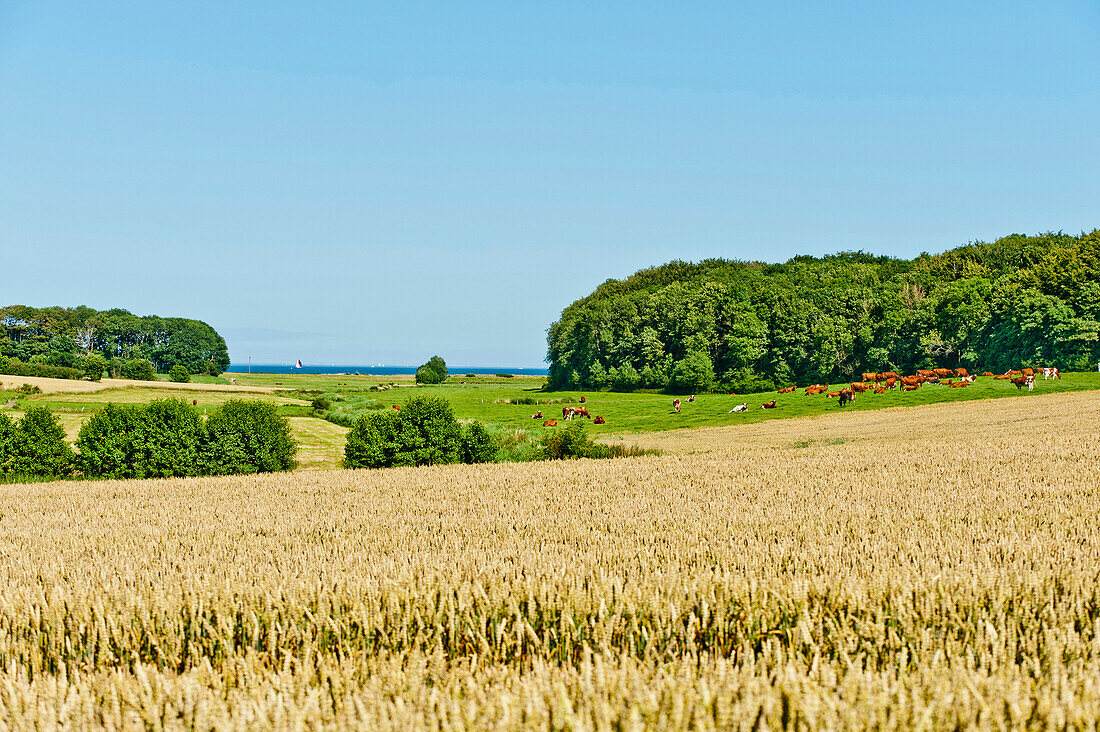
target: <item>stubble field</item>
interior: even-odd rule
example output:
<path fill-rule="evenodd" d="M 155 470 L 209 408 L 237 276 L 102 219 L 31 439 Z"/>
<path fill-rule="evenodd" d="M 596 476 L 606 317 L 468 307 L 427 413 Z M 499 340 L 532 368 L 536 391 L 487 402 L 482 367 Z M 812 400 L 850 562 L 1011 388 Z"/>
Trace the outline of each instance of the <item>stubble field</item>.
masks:
<path fill-rule="evenodd" d="M 327 472 L 209 479 L 0 485 L 0 725 L 147 727 L 555 728 L 559 729 L 855 727 L 897 728 L 1094 726 L 1100 717 L 1100 398 L 1084 392 L 859 412 L 639 437 L 666 454 L 633 459 Z"/>

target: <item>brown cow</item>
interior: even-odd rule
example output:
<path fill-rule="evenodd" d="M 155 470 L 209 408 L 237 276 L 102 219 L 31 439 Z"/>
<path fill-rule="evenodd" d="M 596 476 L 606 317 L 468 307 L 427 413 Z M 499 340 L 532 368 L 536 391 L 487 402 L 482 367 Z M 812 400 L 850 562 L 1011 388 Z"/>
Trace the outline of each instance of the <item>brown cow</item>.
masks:
<path fill-rule="evenodd" d="M 762 409 L 772 409 L 776 408 L 777 404 L 775 400 L 762 404 Z"/>
<path fill-rule="evenodd" d="M 883 386 L 887 389 L 890 389 L 894 387 L 900 377 L 890 377 L 883 382 Z"/>
<path fill-rule="evenodd" d="M 948 386 L 953 387 L 964 387 L 969 386 L 971 382 L 967 380 L 960 380 L 960 381 L 953 383 L 948 384 Z"/>
<path fill-rule="evenodd" d="M 395 411 L 400 411 L 401 408 L 400 405 L 395 404 L 394 403 L 393 408 Z"/>
<path fill-rule="evenodd" d="M 839 393 L 839 407 L 845 407 L 849 403 L 854 401 L 855 397 L 855 390 L 848 388 L 850 389 L 842 389 Z"/>
<path fill-rule="evenodd" d="M 1021 376 L 1013 379 L 1012 382 L 1017 388 L 1019 390 L 1025 386 L 1028 388 L 1028 391 L 1032 391 L 1034 387 L 1034 376 Z"/>
<path fill-rule="evenodd" d="M 888 387 L 882 386 L 875 388 L 873 394 L 881 394 L 886 393 Z"/>
<path fill-rule="evenodd" d="M 901 377 L 899 374 L 893 371 L 889 371 L 887 372 L 883 372 L 879 374 L 879 379 L 882 380 L 886 379 L 887 380 L 892 378 L 895 379 L 900 379 Z"/>
<path fill-rule="evenodd" d="M 954 371 L 954 375 L 957 377 L 962 377 L 964 378 L 969 376 L 968 370 L 965 368 L 956 368 Z"/>
<path fill-rule="evenodd" d="M 924 380 L 924 378 L 920 376 L 903 376 L 900 381 L 901 385 L 906 388 L 912 386 L 914 389 L 919 387 Z"/>
<path fill-rule="evenodd" d="M 1023 372 L 1019 370 L 1010 370 L 1003 375 L 1012 377 L 1015 376 L 1022 376 Z"/>
<path fill-rule="evenodd" d="M 851 382 L 850 387 L 853 391 L 861 393 L 868 390 L 874 388 L 866 383 L 860 382 Z"/>
<path fill-rule="evenodd" d="M 954 376 L 954 370 L 950 369 L 942 368 L 938 368 L 933 370 L 933 375 L 940 377 L 949 377 Z"/>
<path fill-rule="evenodd" d="M 676 398 L 673 402 L 673 407 L 676 413 L 680 413 L 681 409 L 681 405 L 682 403 L 680 399 Z"/>
<path fill-rule="evenodd" d="M 593 425 L 597 424 L 599 425 L 606 424 L 605 419 L 601 416 L 597 415 L 593 420 Z"/>
<path fill-rule="evenodd" d="M 558 425 L 558 421 L 555 419 L 550 419 L 543 422 L 543 427 L 555 427 Z"/>
<path fill-rule="evenodd" d="M 1036 374 L 1032 368 L 1023 368 L 1021 375 L 1027 377 L 1032 377 Z"/>
<path fill-rule="evenodd" d="M 794 391 L 796 387 L 792 386 L 786 388 L 778 389 L 776 393 L 783 394 L 795 392 Z"/>
<path fill-rule="evenodd" d="M 831 398 L 840 396 L 843 390 L 839 390 L 837 391 L 830 392 L 826 394 L 827 398 Z"/>
<path fill-rule="evenodd" d="M 1009 375 L 1005 374 L 1007 375 L 1000 375 L 995 376 L 993 377 L 997 380 L 1007 380 L 1012 378 L 1014 378 Z"/>
<path fill-rule="evenodd" d="M 934 372 L 932 370 L 924 369 L 919 369 L 915 372 L 917 376 L 930 377 L 934 376 Z"/>
<path fill-rule="evenodd" d="M 906 391 L 913 391 L 917 389 L 918 389 L 919 385 L 906 385 L 903 387 L 905 392 Z"/>
<path fill-rule="evenodd" d="M 981 374 L 984 377 L 988 376 L 989 377 L 995 376 L 992 372 L 986 371 Z"/>
<path fill-rule="evenodd" d="M 565 406 L 562 410 L 564 420 L 570 420 L 575 416 L 582 416 L 591 419 L 591 415 L 585 407 L 574 406 L 574 407 Z"/>
<path fill-rule="evenodd" d="M 537 413 L 532 416 L 532 419 L 543 419 L 543 415 L 542 411 L 538 411 Z"/>
<path fill-rule="evenodd" d="M 879 380 L 879 374 L 875 372 L 862 372 L 862 381 L 875 381 Z"/>

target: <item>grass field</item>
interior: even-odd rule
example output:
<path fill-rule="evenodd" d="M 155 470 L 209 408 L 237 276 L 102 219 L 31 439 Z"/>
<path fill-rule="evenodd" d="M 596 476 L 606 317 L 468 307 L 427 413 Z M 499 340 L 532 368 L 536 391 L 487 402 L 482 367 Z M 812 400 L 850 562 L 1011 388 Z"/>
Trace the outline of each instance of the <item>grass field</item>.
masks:
<path fill-rule="evenodd" d="M 1009 728 L 1092 728 L 1100 717 L 1100 464 L 1096 456 L 1100 401 L 1093 393 L 1069 393 L 878 411 L 851 411 L 751 425 L 639 436 L 667 450 L 662 456 L 616 460 L 327 472 L 225 478 L 0 486 L 0 727 L 492 729 Z"/>

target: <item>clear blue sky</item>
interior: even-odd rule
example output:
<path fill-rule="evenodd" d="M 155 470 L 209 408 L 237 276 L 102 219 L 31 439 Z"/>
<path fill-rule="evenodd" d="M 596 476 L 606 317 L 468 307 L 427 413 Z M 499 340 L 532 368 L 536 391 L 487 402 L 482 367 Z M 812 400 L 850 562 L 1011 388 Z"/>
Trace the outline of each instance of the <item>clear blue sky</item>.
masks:
<path fill-rule="evenodd" d="M 856 249 L 907 257 L 1014 232 L 1085 231 L 1100 225 L 1100 6 L 1096 3 L 804 3 L 546 3 L 0 2 L 0 268 L 4 303 L 79 305 L 201 318 L 226 335 L 234 361 L 416 364 L 437 352 L 455 365 L 541 365 L 546 328 L 568 304 L 600 283 L 670 259 L 733 258 L 783 261 L 796 254 Z"/>

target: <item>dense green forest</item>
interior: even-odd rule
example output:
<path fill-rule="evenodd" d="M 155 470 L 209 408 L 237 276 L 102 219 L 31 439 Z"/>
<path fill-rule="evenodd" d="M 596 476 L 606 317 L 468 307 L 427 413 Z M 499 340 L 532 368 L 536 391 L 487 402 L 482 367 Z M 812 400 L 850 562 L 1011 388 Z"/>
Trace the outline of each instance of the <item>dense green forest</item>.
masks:
<path fill-rule="evenodd" d="M 198 320 L 134 315 L 123 309 L 100 311 L 84 306 L 72 308 L 55 307 L 37 308 L 20 305 L 0 307 L 0 357 L 60 367 L 75 367 L 81 358 L 89 354 L 98 354 L 108 361 L 115 359 L 147 359 L 159 371 L 164 372 L 180 363 L 192 373 L 222 373 L 230 363 L 225 341 L 211 326 Z"/>
<path fill-rule="evenodd" d="M 711 388 L 760 391 L 786 385 L 845 380 L 866 371 L 906 371 L 934 365 L 1000 371 L 1025 365 L 1054 365 L 1064 370 L 1093 368 L 1100 357 L 1100 229 L 1078 236 L 1051 233 L 1035 236 L 1011 235 L 990 243 L 977 242 L 937 255 L 924 254 L 910 261 L 852 251 L 824 257 L 800 256 L 782 264 L 713 260 L 696 263 L 676 262 L 641 271 L 626 280 L 608 280 L 590 295 L 569 305 L 547 332 L 551 387 L 667 388 L 673 391 L 701 391 Z"/>

